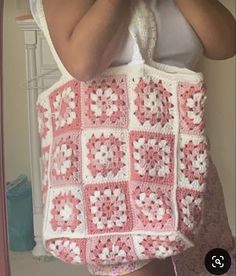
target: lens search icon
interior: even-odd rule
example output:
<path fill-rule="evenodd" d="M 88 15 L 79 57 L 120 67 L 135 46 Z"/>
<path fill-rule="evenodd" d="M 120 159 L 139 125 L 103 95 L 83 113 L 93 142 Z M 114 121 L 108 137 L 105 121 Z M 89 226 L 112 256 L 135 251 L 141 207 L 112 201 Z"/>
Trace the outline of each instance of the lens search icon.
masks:
<path fill-rule="evenodd" d="M 213 264 L 212 262 L 212 267 L 216 268 L 217 267 L 223 268 L 224 266 L 224 262 L 223 264 L 224 260 L 224 256 L 220 255 L 219 257 L 215 255 L 213 257 L 212 255 Z"/>
<path fill-rule="evenodd" d="M 207 270 L 211 273 L 215 275 L 220 275 L 224 274 L 230 269 L 231 263 L 231 258 L 228 252 L 221 248 L 215 248 L 210 251 L 207 254 L 205 258 L 205 265 Z"/>

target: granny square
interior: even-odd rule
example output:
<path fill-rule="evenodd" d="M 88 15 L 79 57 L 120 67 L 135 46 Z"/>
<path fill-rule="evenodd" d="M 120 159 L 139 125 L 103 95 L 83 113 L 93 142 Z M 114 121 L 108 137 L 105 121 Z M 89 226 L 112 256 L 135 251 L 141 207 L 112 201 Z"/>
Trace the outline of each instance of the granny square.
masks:
<path fill-rule="evenodd" d="M 118 183 L 110 183 L 94 185 L 85 185 L 84 190 L 86 209 L 86 214 L 88 226 L 88 233 L 91 234 L 99 233 L 116 232 L 123 232 L 131 230 L 133 226 L 133 219 L 129 200 L 129 196 L 127 186 L 127 182 L 122 182 Z"/>
<path fill-rule="evenodd" d="M 151 230 L 155 231 L 157 230 L 161 232 L 166 231 L 174 231 L 175 222 L 175 218 L 173 202 L 173 195 L 172 186 L 168 185 L 159 185 L 156 183 L 146 183 L 130 182 L 129 185 L 131 200 L 133 216 L 134 216 L 134 225 L 133 230 Z"/>
<path fill-rule="evenodd" d="M 57 187 L 50 187 L 49 189 L 48 210 L 46 221 L 48 222 L 44 226 L 48 236 L 48 234 L 58 235 L 58 237 L 62 237 L 60 235 L 65 232 L 67 232 L 67 237 L 73 238 L 74 237 L 78 237 L 78 233 L 82 236 L 85 233 L 84 210 L 82 198 L 82 192 L 81 187 L 77 187 L 69 185 L 65 188 Z"/>
<path fill-rule="evenodd" d="M 205 136 L 192 136 L 181 134 L 179 137 L 178 168 L 179 166 L 178 175 L 178 187 L 184 187 L 190 189 L 201 191 L 205 190 L 206 185 L 207 175 L 209 164 L 209 160 L 208 147 L 207 140 Z"/>
<path fill-rule="evenodd" d="M 43 148 L 49 146 L 52 140 L 52 132 L 51 117 L 50 112 L 51 114 L 50 106 L 48 98 L 45 98 L 39 102 L 37 102 L 36 107 L 37 116 L 38 122 L 38 131 L 41 142 L 41 148 Z"/>
<path fill-rule="evenodd" d="M 128 139 L 127 130 L 117 129 L 104 129 L 89 129 L 83 130 L 82 137 L 83 179 L 84 183 L 88 184 L 93 183 L 101 183 L 113 181 L 117 181 L 128 180 L 129 178 L 128 171 L 129 173 L 129 152 L 127 143 Z"/>
<path fill-rule="evenodd" d="M 175 129 L 174 114 L 175 116 L 177 102 L 176 97 L 172 91 L 173 89 L 173 85 L 168 84 L 162 79 L 149 78 L 146 76 L 143 78 L 131 78 L 130 85 L 130 89 L 133 93 L 129 93 L 130 97 L 130 129 L 135 130 L 157 131 L 159 132 L 172 133 Z"/>
<path fill-rule="evenodd" d="M 135 255 L 133 243 L 131 235 L 115 236 L 111 236 L 107 235 L 107 236 L 94 237 L 93 239 L 88 239 L 87 246 L 88 249 L 87 254 L 87 260 L 91 263 L 97 265 L 102 265 L 130 262 L 134 261 Z"/>
<path fill-rule="evenodd" d="M 204 193 L 184 188 L 177 188 L 176 194 L 178 207 L 179 219 L 179 227 L 180 231 L 184 234 L 191 240 L 193 240 L 195 232 L 197 232 L 201 224 L 202 220 L 202 213 Z"/>
<path fill-rule="evenodd" d="M 56 137 L 53 142 L 52 149 L 50 155 L 50 170 L 51 186 L 65 186 L 68 184 L 81 185 L 81 148 L 80 144 L 81 136 L 79 132 L 75 132 L 71 131 Z"/>
<path fill-rule="evenodd" d="M 83 103 L 81 107 L 82 113 L 83 128 L 94 127 L 102 127 L 106 126 L 122 128 L 123 127 L 127 127 L 128 123 L 128 107 L 127 84 L 126 75 L 118 75 L 114 76 L 99 77 L 81 84 L 81 95 Z"/>
<path fill-rule="evenodd" d="M 137 180 L 161 184 L 173 185 L 174 177 L 174 154 L 175 136 L 171 134 L 165 134 L 140 131 L 131 131 L 129 135 L 130 146 L 131 164 L 131 180 Z"/>
<path fill-rule="evenodd" d="M 203 117 L 204 115 L 204 110 L 205 102 L 207 97 L 206 94 L 207 90 L 204 82 L 201 81 L 197 83 L 183 82 L 179 82 L 177 88 L 177 92 L 179 95 L 178 100 L 179 98 L 180 121 L 180 129 L 182 133 L 195 134 L 203 134 L 205 129 L 205 125 Z"/>
<path fill-rule="evenodd" d="M 50 239 L 46 241 L 46 248 L 49 250 L 52 255 L 66 263 L 77 264 L 79 263 L 84 265 L 85 261 L 86 243 L 86 239 L 60 238 L 56 239 Z"/>
<path fill-rule="evenodd" d="M 133 236 L 135 251 L 139 259 L 154 259 L 152 258 L 164 259 L 170 256 L 176 255 L 180 253 L 185 250 L 186 246 L 182 239 L 175 234 L 152 235 L 146 235 L 148 234 L 140 235 L 142 234 Z"/>
<path fill-rule="evenodd" d="M 75 80 L 71 80 L 62 85 L 50 94 L 49 99 L 51 108 L 52 116 L 52 121 L 53 135 L 56 136 L 62 133 L 76 129 L 81 127 L 80 100 L 80 82 Z"/>

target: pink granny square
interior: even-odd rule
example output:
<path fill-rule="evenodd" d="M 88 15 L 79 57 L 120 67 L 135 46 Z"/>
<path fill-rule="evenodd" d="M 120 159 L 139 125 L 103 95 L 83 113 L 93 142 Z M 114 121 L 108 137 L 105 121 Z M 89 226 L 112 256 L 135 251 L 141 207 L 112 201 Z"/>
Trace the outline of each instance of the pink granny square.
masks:
<path fill-rule="evenodd" d="M 108 129 L 105 128 L 101 129 L 89 129 L 83 130 L 82 137 L 82 150 L 83 162 L 82 166 L 83 174 L 83 179 L 86 184 L 123 181 L 129 180 L 128 171 L 129 173 L 128 164 L 129 160 L 128 155 L 127 143 L 128 139 L 128 131 L 121 129 Z"/>
<path fill-rule="evenodd" d="M 173 231 L 175 223 L 175 216 L 173 202 L 173 186 L 167 185 L 159 185 L 155 183 L 144 183 L 131 182 L 129 185 L 131 199 L 132 205 L 132 209 L 134 220 L 134 230 L 146 230 L 155 231 L 157 230 L 161 232 L 168 231 Z"/>
<path fill-rule="evenodd" d="M 205 190 L 208 168 L 209 164 L 208 151 L 208 146 L 206 138 L 202 136 L 191 137 L 191 136 L 180 135 L 179 151 L 178 160 L 179 158 L 178 182 L 179 186 L 201 191 Z"/>
<path fill-rule="evenodd" d="M 88 227 L 88 231 L 90 234 L 112 232 L 123 232 L 131 230 L 133 226 L 133 220 L 130 205 L 128 191 L 127 186 L 127 182 L 119 182 L 115 183 L 111 183 L 92 185 L 86 185 L 84 188 L 86 211 Z"/>
<path fill-rule="evenodd" d="M 191 229 L 194 229 L 194 231 L 198 231 L 199 228 L 202 220 L 203 202 L 204 193 L 202 192 L 195 191 L 190 189 L 181 188 L 177 188 L 177 192 L 176 194 L 178 207 L 179 219 L 179 226 L 178 226 L 181 232 L 183 233 L 192 240 L 195 235 L 195 232 Z"/>
<path fill-rule="evenodd" d="M 183 241 L 183 240 L 176 236 L 176 234 L 165 234 L 161 235 L 137 235 L 133 237 L 134 243 L 134 245 L 136 253 L 140 259 L 151 259 L 153 258 L 164 259 L 171 256 L 176 255 L 182 252 L 186 246 Z"/>
<path fill-rule="evenodd" d="M 76 264 L 80 263 L 81 264 L 87 263 L 85 261 L 86 239 L 78 239 L 62 238 L 59 238 L 55 239 L 51 239 L 46 241 L 46 248 L 56 257 L 66 263 Z"/>
<path fill-rule="evenodd" d="M 127 86 L 127 81 L 125 75 L 118 75 L 114 76 L 99 77 L 94 80 L 81 84 L 82 110 L 82 120 L 83 128 L 92 127 L 110 126 L 113 127 L 127 127 L 128 123 L 128 109 Z"/>
<path fill-rule="evenodd" d="M 174 152 L 175 136 L 171 134 L 165 134 L 141 131 L 130 131 L 130 140 L 131 170 L 131 176 L 132 180 L 137 180 L 161 184 L 172 185 L 174 177 Z"/>
<path fill-rule="evenodd" d="M 135 254 L 132 239 L 130 235 L 116 236 L 104 236 L 89 238 L 87 245 L 88 250 L 87 253 L 87 258 L 88 262 L 97 265 L 101 265 L 121 263 L 130 262 L 134 261 L 137 258 Z"/>
<path fill-rule="evenodd" d="M 173 127 L 174 111 L 174 106 L 172 97 L 172 93 L 165 87 L 163 80 L 145 80 L 141 77 L 139 81 L 135 88 L 136 98 L 134 102 L 136 107 L 136 111 L 134 113 L 138 120 L 141 126 L 147 124 L 151 127 L 155 126 L 155 127 L 159 129 L 163 129 L 170 125 Z"/>
<path fill-rule="evenodd" d="M 177 87 L 177 92 L 179 96 L 180 121 L 180 129 L 182 133 L 197 134 L 203 134 L 205 129 L 205 125 L 203 119 L 204 113 L 204 109 L 206 98 L 206 93 L 207 91 L 204 83 L 200 82 L 196 84 L 190 84 L 189 82 L 185 83 L 186 82 L 180 82 Z"/>
<path fill-rule="evenodd" d="M 69 184 L 73 184 L 77 185 L 81 184 L 81 145 L 80 147 L 81 134 L 77 132 L 69 132 L 59 136 L 55 138 L 52 146 L 51 155 L 50 170 L 50 174 L 52 186 L 64 186 Z"/>
<path fill-rule="evenodd" d="M 75 79 L 64 84 L 50 94 L 50 103 L 52 115 L 52 120 L 53 132 L 54 136 L 69 131 L 80 128 L 81 127 L 80 116 L 81 118 L 80 111 L 80 82 L 76 81 Z"/>
<path fill-rule="evenodd" d="M 82 196 L 82 189 L 79 187 L 75 187 L 69 186 L 66 188 L 60 188 L 58 187 L 54 188 L 50 188 L 49 192 L 49 196 L 47 220 L 47 224 L 45 225 L 47 233 L 52 233 L 52 235 L 58 234 L 60 235 L 65 232 L 69 233 L 71 238 L 75 237 L 79 233 L 84 234 L 85 230 L 84 216 L 83 209 L 84 211 Z"/>

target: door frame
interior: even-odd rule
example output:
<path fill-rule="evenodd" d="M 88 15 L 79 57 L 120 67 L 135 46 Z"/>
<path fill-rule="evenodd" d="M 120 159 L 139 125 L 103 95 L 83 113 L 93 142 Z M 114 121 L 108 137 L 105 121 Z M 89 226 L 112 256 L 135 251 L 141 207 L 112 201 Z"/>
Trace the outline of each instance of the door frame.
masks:
<path fill-rule="evenodd" d="M 7 221 L 6 192 L 5 178 L 4 153 L 4 148 L 3 125 L 3 14 L 4 0 L 0 0 L 0 275 L 5 276 L 10 276 L 10 263 L 8 243 Z"/>

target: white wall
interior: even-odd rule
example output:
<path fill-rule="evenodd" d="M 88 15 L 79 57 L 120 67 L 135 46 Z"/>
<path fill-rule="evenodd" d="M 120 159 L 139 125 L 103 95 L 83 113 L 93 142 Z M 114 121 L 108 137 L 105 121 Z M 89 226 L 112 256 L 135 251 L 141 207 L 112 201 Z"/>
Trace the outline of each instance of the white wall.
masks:
<path fill-rule="evenodd" d="M 212 158 L 218 168 L 219 174 L 222 181 L 227 210 L 231 227 L 233 230 L 235 223 L 235 149 L 235 58 L 222 61 L 215 61 L 204 59 L 200 66 L 205 73 L 209 89 L 206 114 L 207 124 L 207 131 L 211 142 Z M 5 131 L 5 144 L 6 180 L 10 180 L 15 178 L 21 173 L 25 173 L 30 176 L 29 163 L 28 139 L 27 126 L 27 117 L 26 94 L 25 89 L 21 86 L 25 80 L 25 62 L 24 57 L 23 34 L 18 28 L 15 22 L 14 0 L 6 0 L 5 5 L 4 30 L 4 97 Z M 233 14 L 235 11 L 235 0 L 225 0 L 221 2 L 229 8 Z"/>
<path fill-rule="evenodd" d="M 4 128 L 5 136 L 4 134 L 5 144 L 5 167 L 6 181 L 15 179 L 20 173 L 24 173 L 29 176 L 30 175 L 29 162 L 28 140 L 27 119 L 26 90 L 23 86 L 23 84 L 26 78 L 25 67 L 24 46 L 23 33 L 19 29 L 15 21 L 16 12 L 15 5 L 15 1 L 11 0 L 6 0 L 4 4 L 4 37 L 3 39 L 4 43 L 3 47 L 4 89 Z"/>

